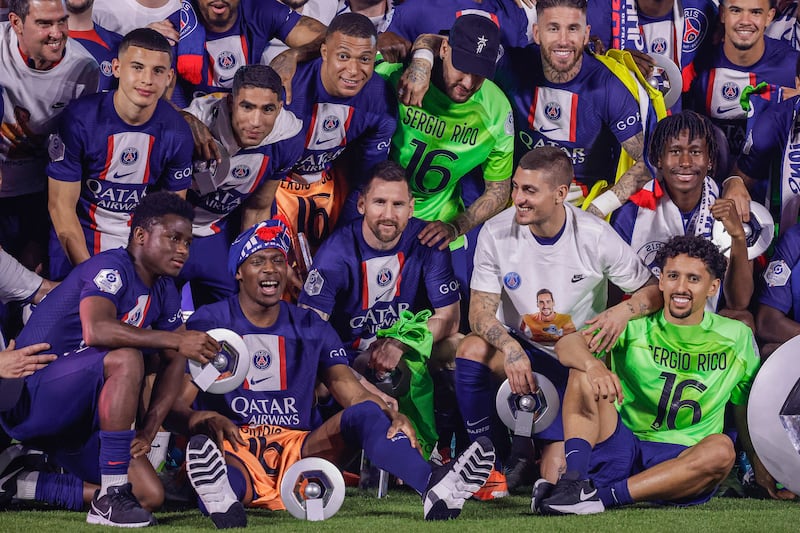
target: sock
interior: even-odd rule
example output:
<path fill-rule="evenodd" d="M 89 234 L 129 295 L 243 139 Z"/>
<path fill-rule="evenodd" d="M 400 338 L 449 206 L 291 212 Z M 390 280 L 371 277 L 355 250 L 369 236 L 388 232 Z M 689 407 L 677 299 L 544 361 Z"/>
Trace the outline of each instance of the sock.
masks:
<path fill-rule="evenodd" d="M 105 495 L 111 486 L 123 485 L 128 482 L 128 468 L 130 461 L 130 446 L 135 434 L 133 430 L 125 431 L 100 431 L 100 463 L 101 483 L 100 496 Z"/>
<path fill-rule="evenodd" d="M 31 499 L 56 505 L 69 510 L 78 511 L 83 510 L 83 481 L 73 474 L 63 473 L 32 472 L 24 474 L 25 480 L 20 483 L 21 479 L 18 479 L 18 492 L 17 497 L 21 499 Z M 32 485 L 34 491 L 33 498 L 23 498 L 29 494 Z M 35 480 L 29 477 L 33 474 L 38 474 Z"/>
<path fill-rule="evenodd" d="M 482 364 L 468 359 L 456 358 L 455 386 L 458 403 L 470 441 L 474 442 L 478 437 L 483 436 L 491 439 L 496 449 L 496 458 L 495 469 L 501 471 L 502 459 L 508 455 L 510 446 L 507 429 L 497 419 L 495 404 L 496 391 L 493 386 L 490 368 Z"/>
<path fill-rule="evenodd" d="M 584 479 L 588 478 L 588 472 L 592 448 L 591 444 L 585 440 L 578 438 L 570 438 L 565 441 L 565 455 L 567 472 L 575 475 L 577 479 Z"/>
<path fill-rule="evenodd" d="M 390 426 L 390 420 L 375 402 L 365 401 L 345 409 L 342 414 L 340 425 L 342 436 L 352 449 L 363 448 L 367 456 L 374 465 L 395 475 L 421 494 L 426 490 L 431 471 L 431 467 L 422 457 L 418 450 L 411 447 L 407 436 L 400 432 L 391 439 L 385 438 Z"/>
<path fill-rule="evenodd" d="M 163 431 L 159 431 L 151 444 L 151 450 L 148 452 L 147 457 L 155 470 L 159 472 L 163 469 L 167 455 L 171 433 Z"/>
<path fill-rule="evenodd" d="M 614 507 L 633 504 L 634 502 L 628 489 L 628 480 L 627 478 L 610 485 L 612 486 L 598 488 L 598 496 L 606 508 Z"/>

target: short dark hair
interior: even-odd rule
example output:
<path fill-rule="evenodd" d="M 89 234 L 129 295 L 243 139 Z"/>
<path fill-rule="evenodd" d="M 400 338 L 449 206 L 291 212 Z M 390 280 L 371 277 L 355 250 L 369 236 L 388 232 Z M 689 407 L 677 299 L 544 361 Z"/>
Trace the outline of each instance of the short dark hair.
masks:
<path fill-rule="evenodd" d="M 118 47 L 118 57 L 122 55 L 129 47 L 138 47 L 148 50 L 167 53 L 169 55 L 171 64 L 173 57 L 173 50 L 168 40 L 160 33 L 150 28 L 138 28 L 131 31 L 124 36 Z"/>
<path fill-rule="evenodd" d="M 537 17 L 541 17 L 542 12 L 548 8 L 563 7 L 578 9 L 585 14 L 587 10 L 587 0 L 537 0 L 536 5 L 536 9 Z"/>
<path fill-rule="evenodd" d="M 657 123 L 650 140 L 649 145 L 648 159 L 653 166 L 657 168 L 659 160 L 663 157 L 663 152 L 670 139 L 678 138 L 683 131 L 688 131 L 690 142 L 698 138 L 705 139 L 710 161 L 712 168 L 708 175 L 713 175 L 713 167 L 718 160 L 720 149 L 717 142 L 714 126 L 707 117 L 690 110 L 685 110 L 670 116 L 666 117 Z"/>
<path fill-rule="evenodd" d="M 702 237 L 691 235 L 680 235 L 672 237 L 657 253 L 654 264 L 663 271 L 666 260 L 684 254 L 703 261 L 708 271 L 714 278 L 721 279 L 726 271 L 728 262 L 726 258 L 715 244 L 711 241 Z"/>
<path fill-rule="evenodd" d="M 30 7 L 30 0 L 8 0 L 8 9 L 9 13 L 14 13 L 24 22 L 27 17 L 29 13 Z"/>
<path fill-rule="evenodd" d="M 772 9 L 776 8 L 777 4 L 777 0 L 769 0 L 769 8 Z M 724 6 L 723 5 L 728 3 L 727 0 L 720 0 L 719 3 L 720 7 Z"/>
<path fill-rule="evenodd" d="M 552 146 L 542 146 L 533 149 L 526 153 L 519 161 L 518 166 L 525 170 L 530 170 L 543 171 L 555 186 L 565 185 L 569 186 L 574 177 L 574 168 L 571 160 L 562 149 Z"/>
<path fill-rule="evenodd" d="M 553 294 L 551 290 L 546 288 L 543 288 L 538 291 L 537 290 L 536 297 L 538 301 L 538 297 L 544 294 L 548 294 L 552 297 L 550 298 L 553 299 Z"/>
<path fill-rule="evenodd" d="M 252 87 L 271 90 L 277 94 L 280 100 L 284 100 L 284 89 L 281 78 L 276 71 L 269 66 L 259 64 L 243 65 L 235 72 L 232 87 L 232 92 L 235 97 L 242 88 Z"/>
<path fill-rule="evenodd" d="M 194 209 L 192 204 L 173 193 L 165 191 L 158 191 L 148 194 L 143 197 L 138 205 L 134 210 L 130 225 L 131 229 L 129 243 L 132 238 L 134 229 L 140 227 L 147 231 L 153 226 L 161 222 L 162 218 L 167 215 L 172 214 L 186 219 L 192 222 L 194 219 Z"/>
<path fill-rule="evenodd" d="M 388 182 L 405 182 L 408 186 L 408 178 L 405 168 L 400 164 L 391 160 L 387 160 L 377 164 L 373 167 L 369 177 L 362 186 L 362 194 L 366 194 L 374 181 L 378 179 Z M 410 185 L 408 189 L 410 197 L 412 195 Z"/>
<path fill-rule="evenodd" d="M 327 41 L 334 33 L 339 32 L 346 36 L 358 38 L 373 38 L 377 43 L 377 32 L 374 25 L 369 18 L 362 14 L 358 13 L 343 13 L 334 17 L 327 29 L 325 40 Z"/>

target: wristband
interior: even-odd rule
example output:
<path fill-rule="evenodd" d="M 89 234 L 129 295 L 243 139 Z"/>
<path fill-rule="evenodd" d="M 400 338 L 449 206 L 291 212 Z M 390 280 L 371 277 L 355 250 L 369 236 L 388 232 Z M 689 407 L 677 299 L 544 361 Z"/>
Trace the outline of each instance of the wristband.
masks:
<path fill-rule="evenodd" d="M 432 66 L 434 62 L 434 56 L 433 52 L 427 49 L 419 49 L 414 51 L 412 55 L 412 59 L 421 59 L 427 61 Z"/>
<path fill-rule="evenodd" d="M 594 199 L 590 204 L 600 211 L 604 217 L 606 216 L 618 208 L 621 207 L 622 203 L 613 191 L 609 190 L 603 193 Z"/>
<path fill-rule="evenodd" d="M 727 182 L 733 179 L 738 179 L 744 183 L 744 179 L 741 176 L 737 175 L 732 175 L 722 181 L 722 188 L 724 189 L 725 186 Z"/>

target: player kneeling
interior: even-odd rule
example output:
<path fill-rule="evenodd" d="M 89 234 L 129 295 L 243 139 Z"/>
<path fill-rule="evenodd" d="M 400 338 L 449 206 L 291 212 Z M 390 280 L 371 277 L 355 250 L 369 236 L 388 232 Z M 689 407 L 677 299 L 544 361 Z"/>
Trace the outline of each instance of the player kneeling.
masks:
<path fill-rule="evenodd" d="M 228 265 L 239 286 L 239 292 L 222 301 L 200 308 L 190 319 L 186 328 L 204 331 L 219 327 L 230 328 L 243 337 L 248 350 L 249 368 L 243 385 L 223 395 L 200 392 L 190 383 L 168 418 L 182 432 L 193 435 L 187 455 L 187 472 L 203 506 L 219 529 L 247 525 L 243 505 L 271 509 L 284 509 L 280 494 L 281 479 L 288 468 L 303 457 L 320 457 L 343 466 L 362 449 L 375 465 L 401 478 L 423 496 L 425 520 L 449 519 L 458 516 L 466 499 L 483 486 L 494 463 L 494 447 L 487 438 L 474 442 L 457 460 L 435 470 L 421 457 L 412 425 L 405 416 L 389 409 L 380 399 L 363 388 L 347 364 L 348 360 L 337 333 L 314 312 L 281 301 L 289 270 L 286 259 L 291 242 L 284 224 L 270 219 L 252 227 L 237 238 L 230 250 Z M 318 426 L 314 387 L 319 377 L 344 410 Z"/>

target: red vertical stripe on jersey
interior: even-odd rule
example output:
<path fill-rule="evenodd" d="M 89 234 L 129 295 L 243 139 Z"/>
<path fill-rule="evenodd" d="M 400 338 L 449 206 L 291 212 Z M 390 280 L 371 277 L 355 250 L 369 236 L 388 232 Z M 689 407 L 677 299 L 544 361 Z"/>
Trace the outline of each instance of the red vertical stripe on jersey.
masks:
<path fill-rule="evenodd" d="M 264 155 L 262 158 L 262 162 L 257 174 L 256 178 L 253 183 L 248 193 L 252 194 L 259 185 L 262 180 L 270 159 L 269 156 Z"/>
<path fill-rule="evenodd" d="M 571 99 L 570 124 L 569 141 L 574 143 L 576 140 L 577 116 L 578 97 L 578 93 L 573 93 Z"/>
<path fill-rule="evenodd" d="M 153 145 L 155 141 L 155 136 L 149 136 L 149 141 L 147 153 L 147 158 L 145 170 L 144 170 L 142 183 L 147 184 L 149 180 L 150 173 L 151 153 L 152 155 Z"/>
<path fill-rule="evenodd" d="M 529 110 L 528 121 L 529 127 L 535 131 L 535 115 L 536 107 L 538 99 L 538 88 L 535 88 L 532 103 Z"/>
<path fill-rule="evenodd" d="M 400 287 L 402 276 L 404 263 L 405 259 L 404 254 L 401 250 L 397 255 L 399 265 L 398 274 L 396 282 L 396 286 L 395 297 L 400 296 Z"/>
<path fill-rule="evenodd" d="M 318 108 L 319 104 L 315 104 L 312 111 L 312 115 L 308 129 L 306 138 L 305 143 L 306 148 L 310 148 L 309 144 L 315 130 L 315 126 L 317 119 Z"/>
<path fill-rule="evenodd" d="M 243 50 L 243 55 L 245 63 L 245 64 L 249 64 L 249 60 L 248 45 L 247 40 L 244 35 L 241 35 L 240 37 L 242 52 Z"/>
<path fill-rule="evenodd" d="M 709 73 L 708 83 L 707 90 L 705 106 L 707 114 L 708 112 L 709 114 L 712 108 L 712 103 L 714 88 L 714 83 L 715 79 L 716 69 L 711 69 Z"/>
<path fill-rule="evenodd" d="M 369 309 L 369 291 L 367 277 L 367 263 L 363 260 L 361 264 L 362 276 L 362 280 L 361 284 L 362 288 L 362 309 Z"/>
<path fill-rule="evenodd" d="M 287 390 L 287 367 L 285 351 L 285 340 L 283 336 L 278 336 L 278 348 L 280 360 L 281 375 L 280 376 L 280 390 Z"/>
<path fill-rule="evenodd" d="M 354 113 L 354 109 L 351 105 L 348 109 L 348 115 L 344 125 L 344 134 L 342 142 L 341 141 L 340 146 L 346 146 L 347 142 L 347 133 Z"/>
<path fill-rule="evenodd" d="M 97 225 L 95 214 L 97 207 L 97 203 L 92 203 L 89 208 L 90 227 L 93 231 L 93 250 L 92 255 L 96 255 L 101 252 L 101 233 L 98 231 L 96 231 Z"/>
<path fill-rule="evenodd" d="M 107 136 L 107 154 L 105 163 L 103 169 L 97 178 L 100 180 L 105 180 L 113 160 L 114 150 L 114 136 Z"/>

